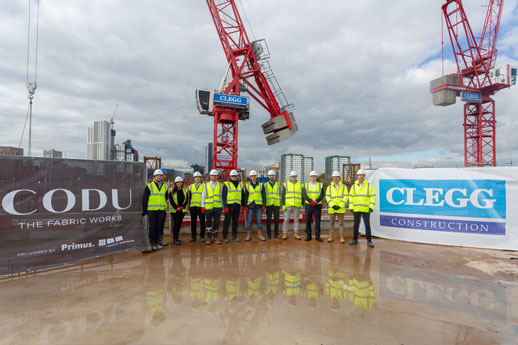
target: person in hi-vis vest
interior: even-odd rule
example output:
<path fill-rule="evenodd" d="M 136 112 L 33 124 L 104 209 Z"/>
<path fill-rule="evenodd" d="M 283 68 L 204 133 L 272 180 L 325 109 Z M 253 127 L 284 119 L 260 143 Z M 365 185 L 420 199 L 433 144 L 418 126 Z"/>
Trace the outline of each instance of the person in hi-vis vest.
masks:
<path fill-rule="evenodd" d="M 314 217 L 315 227 L 315 239 L 320 242 L 323 242 L 320 236 L 320 229 L 322 206 L 322 200 L 325 195 L 325 190 L 322 183 L 317 182 L 317 175 L 316 171 L 310 171 L 310 182 L 303 185 L 303 195 L 305 206 L 306 228 L 306 236 L 305 241 L 309 241 L 312 240 L 312 232 L 311 225 L 313 216 Z"/>
<path fill-rule="evenodd" d="M 205 242 L 205 217 L 201 210 L 201 199 L 203 190 L 205 186 L 201 181 L 202 177 L 201 172 L 195 172 L 193 176 L 194 178 L 194 183 L 191 184 L 188 189 L 189 206 L 189 210 L 191 215 L 191 238 L 188 242 L 192 242 L 196 241 L 197 227 L 197 220 L 199 217 L 200 225 L 200 241 L 201 243 Z"/>
<path fill-rule="evenodd" d="M 240 242 L 240 241 L 237 235 L 238 223 L 241 206 L 246 206 L 243 204 L 244 194 L 243 183 L 238 180 L 238 174 L 237 170 L 233 170 L 229 173 L 231 179 L 223 184 L 222 195 L 222 202 L 225 215 L 223 227 L 223 242 L 228 244 L 228 232 L 231 221 L 232 223 L 232 238 L 234 242 Z"/>
<path fill-rule="evenodd" d="M 202 193 L 202 213 L 204 213 L 206 218 L 206 225 L 207 239 L 205 243 L 209 246 L 213 242 L 218 245 L 222 243 L 218 239 L 218 235 L 221 215 L 222 207 L 222 188 L 221 184 L 218 180 L 219 172 L 215 169 L 210 170 L 210 182 L 205 183 L 205 187 Z"/>
<path fill-rule="evenodd" d="M 142 216 L 147 215 L 149 220 L 149 240 L 150 248 L 143 250 L 144 254 L 153 251 L 163 249 L 159 242 L 160 233 L 163 229 L 165 219 L 167 204 L 166 196 L 168 189 L 167 185 L 164 181 L 164 175 L 162 169 L 156 169 L 154 172 L 154 180 L 145 187 L 142 203 Z"/>
<path fill-rule="evenodd" d="M 293 170 L 290 173 L 290 179 L 288 182 L 284 183 L 284 187 L 282 197 L 282 201 L 284 213 L 283 232 L 282 240 L 287 240 L 288 227 L 290 218 L 290 214 L 293 215 L 294 227 L 294 239 L 300 240 L 301 238 L 298 233 L 299 227 L 299 215 L 302 208 L 302 187 L 301 183 L 297 181 L 297 172 Z"/>
<path fill-rule="evenodd" d="M 263 183 L 263 188 L 265 192 L 266 196 L 266 219 L 267 239 L 270 240 L 271 238 L 271 227 L 272 213 L 274 220 L 274 237 L 280 240 L 281 236 L 279 234 L 279 216 L 280 212 L 281 190 L 281 184 L 275 180 L 275 171 L 271 170 L 267 172 L 269 180 L 270 181 Z"/>
<path fill-rule="evenodd" d="M 365 227 L 367 243 L 369 247 L 374 247 L 371 238 L 370 214 L 375 208 L 376 195 L 373 186 L 365 180 L 365 171 L 361 168 L 357 173 L 357 179 L 351 187 L 349 191 L 349 209 L 353 212 L 354 218 L 353 232 L 354 236 L 353 240 L 348 243 L 351 245 L 355 245 L 358 243 L 359 229 L 360 222 L 363 217 Z"/>
<path fill-rule="evenodd" d="M 258 240 L 265 241 L 265 239 L 262 234 L 262 213 L 265 209 L 266 196 L 262 184 L 257 179 L 257 173 L 254 169 L 249 172 L 250 180 L 245 189 L 244 200 L 245 213 L 248 215 L 247 222 L 247 236 L 244 241 L 251 241 L 252 225 L 253 219 L 255 214 L 257 226 L 257 236 Z"/>
<path fill-rule="evenodd" d="M 330 225 L 328 242 L 333 242 L 334 231 L 336 218 L 338 218 L 339 234 L 341 243 L 345 243 L 344 232 L 344 219 L 348 198 L 348 191 L 346 186 L 340 181 L 340 173 L 337 171 L 333 171 L 332 176 L 333 180 L 326 190 L 326 201 L 328 205 L 328 212 L 330 219 Z"/>

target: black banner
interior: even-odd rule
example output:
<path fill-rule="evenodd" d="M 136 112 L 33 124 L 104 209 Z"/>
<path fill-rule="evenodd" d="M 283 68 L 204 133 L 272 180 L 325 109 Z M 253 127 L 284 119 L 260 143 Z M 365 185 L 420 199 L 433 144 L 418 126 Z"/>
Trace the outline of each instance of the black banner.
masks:
<path fill-rule="evenodd" d="M 141 200 L 145 186 L 145 164 L 131 162 L 97 161 L 19 157 L 0 157 L 0 275 L 59 266 L 127 250 L 145 248 L 146 241 L 141 214 Z"/>

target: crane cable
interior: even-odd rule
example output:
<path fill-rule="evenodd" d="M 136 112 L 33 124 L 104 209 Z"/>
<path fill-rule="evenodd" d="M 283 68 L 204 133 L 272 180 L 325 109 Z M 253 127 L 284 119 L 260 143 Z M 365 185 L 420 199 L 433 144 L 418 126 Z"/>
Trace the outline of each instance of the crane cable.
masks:
<path fill-rule="evenodd" d="M 247 22 L 249 28 L 252 34 L 253 39 L 255 42 L 256 38 L 253 29 L 250 23 L 247 15 L 246 12 L 245 8 L 241 0 L 238 0 L 239 4 L 240 4 L 243 11 L 244 16 Z"/>
<path fill-rule="evenodd" d="M 27 44 L 27 55 L 26 78 L 26 85 L 28 89 L 30 102 L 29 103 L 23 128 L 19 144 L 20 149 L 22 143 L 28 119 L 30 114 L 29 137 L 29 156 L 31 151 L 32 111 L 32 97 L 34 93 L 36 88 L 37 76 L 37 72 L 39 32 L 39 11 L 40 4 L 39 0 L 37 0 L 37 7 L 36 30 L 35 53 L 34 83 L 33 84 L 29 81 L 30 63 L 30 58 L 31 46 L 30 42 L 31 26 L 31 0 L 28 0 L 29 9 L 28 14 L 28 21 Z"/>

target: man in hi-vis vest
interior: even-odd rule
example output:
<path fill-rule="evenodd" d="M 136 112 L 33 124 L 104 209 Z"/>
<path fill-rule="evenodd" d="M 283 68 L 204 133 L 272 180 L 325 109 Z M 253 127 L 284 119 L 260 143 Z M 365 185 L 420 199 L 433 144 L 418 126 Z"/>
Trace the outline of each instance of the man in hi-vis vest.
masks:
<path fill-rule="evenodd" d="M 282 197 L 282 201 L 284 213 L 283 232 L 282 240 L 287 240 L 288 227 L 291 213 L 293 215 L 294 227 L 294 239 L 300 240 L 301 238 L 298 233 L 299 225 L 299 215 L 302 208 L 302 187 L 301 183 L 297 181 L 297 172 L 293 170 L 290 173 L 290 179 L 288 182 L 284 183 L 284 187 Z"/>
<path fill-rule="evenodd" d="M 281 237 L 279 234 L 279 216 L 280 212 L 281 190 L 281 186 L 279 182 L 275 181 L 275 171 L 269 169 L 268 174 L 269 181 L 262 184 L 266 195 L 266 219 L 267 239 L 270 240 L 271 238 L 271 225 L 272 213 L 274 218 L 274 237 L 280 239 Z"/>
<path fill-rule="evenodd" d="M 222 197 L 222 202 L 225 213 L 223 228 L 223 242 L 228 244 L 228 232 L 231 221 L 232 223 L 232 239 L 235 243 L 240 241 L 237 235 L 239 216 L 244 197 L 244 191 L 242 182 L 238 180 L 238 171 L 233 169 L 230 173 L 231 180 L 227 181 L 223 184 Z"/>
<path fill-rule="evenodd" d="M 323 241 L 320 236 L 320 229 L 322 205 L 322 200 L 325 195 L 325 190 L 322 183 L 317 182 L 317 175 L 316 171 L 310 171 L 310 182 L 305 184 L 303 187 L 303 196 L 305 203 L 306 231 L 306 236 L 305 241 L 309 241 L 312 240 L 312 232 L 311 225 L 313 216 L 314 217 L 315 225 L 315 239 L 320 242 L 324 242 Z"/>
<path fill-rule="evenodd" d="M 154 181 L 148 184 L 144 191 L 142 203 L 143 208 L 142 211 L 142 216 L 148 215 L 149 223 L 149 240 L 150 248 L 143 250 L 144 254 L 153 251 L 163 249 L 159 242 L 160 233 L 162 230 L 164 225 L 166 213 L 167 203 L 166 195 L 168 191 L 168 187 L 166 183 L 163 182 L 164 177 L 162 169 L 156 169 L 154 172 Z"/>
<path fill-rule="evenodd" d="M 353 228 L 354 232 L 354 239 L 348 243 L 355 246 L 358 242 L 360 219 L 363 218 L 366 231 L 366 236 L 368 247 L 375 247 L 371 240 L 370 214 L 375 208 L 376 195 L 373 186 L 365 180 L 365 171 L 361 168 L 357 173 L 357 179 L 349 191 L 349 206 L 354 216 L 354 224 Z"/>

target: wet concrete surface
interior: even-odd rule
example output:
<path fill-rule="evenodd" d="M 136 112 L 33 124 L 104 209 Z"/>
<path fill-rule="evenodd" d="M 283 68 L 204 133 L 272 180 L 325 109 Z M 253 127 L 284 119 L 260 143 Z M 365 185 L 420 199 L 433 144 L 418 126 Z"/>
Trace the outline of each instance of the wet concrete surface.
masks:
<path fill-rule="evenodd" d="M 148 254 L 132 251 L 62 268 L 26 275 L 1 278 L 0 345 L 31 344 L 353 344 L 518 344 L 518 272 L 517 253 L 416 244 L 374 238 L 376 248 L 368 248 L 364 240 L 354 247 L 337 242 L 327 243 L 297 241 L 293 239 L 234 243 L 207 246 L 198 242 L 191 245 L 183 235 L 181 246 L 168 246 L 164 250 Z"/>

